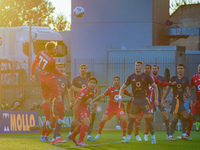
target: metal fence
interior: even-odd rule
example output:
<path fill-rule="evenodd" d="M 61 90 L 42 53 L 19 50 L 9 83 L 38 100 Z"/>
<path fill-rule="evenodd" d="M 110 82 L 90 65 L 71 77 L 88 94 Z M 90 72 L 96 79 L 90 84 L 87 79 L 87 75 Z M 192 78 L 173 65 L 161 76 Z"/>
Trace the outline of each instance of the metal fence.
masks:
<path fill-rule="evenodd" d="M 84 63 L 88 65 L 88 71 L 90 72 L 91 76 L 95 76 L 98 80 L 98 86 L 99 84 L 98 90 L 99 94 L 105 91 L 108 86 L 112 85 L 112 77 L 115 75 L 119 75 L 121 79 L 121 84 L 123 84 L 128 76 L 134 72 L 134 65 L 136 61 L 140 60 L 144 62 L 144 64 L 148 64 L 152 65 L 156 64 L 160 66 L 159 73 L 160 75 L 164 76 L 165 69 L 168 68 L 171 76 L 176 75 L 176 67 L 173 58 L 133 58 L 135 59 L 127 58 L 129 59 L 121 58 L 114 58 L 110 59 L 104 58 L 100 58 L 98 59 L 77 59 L 71 60 L 71 63 L 67 63 L 66 66 L 67 67 L 71 66 L 71 78 L 79 75 L 79 66 Z M 27 83 L 27 76 L 24 72 L 20 78 L 21 79 L 14 80 L 18 82 L 13 84 L 8 84 L 9 80 L 5 83 L 1 83 L 1 89 L 0 87 L 1 96 L 1 100 L 5 99 L 10 106 L 15 100 L 21 100 L 23 105 L 23 110 L 29 110 L 33 102 L 35 101 L 42 104 L 42 98 L 38 76 L 37 78 L 37 82 L 33 84 L 34 83 Z M 197 73 L 197 67 L 200 62 L 200 56 L 195 55 L 193 56 L 185 56 L 185 62 L 182 63 L 186 65 L 186 70 L 185 75 L 190 78 Z M 5 76 L 13 76 L 13 74 L 10 73 L 1 75 L 1 81 L 3 81 L 3 78 L 9 78 Z M 171 93 L 168 97 L 168 99 L 171 99 Z M 127 90 L 131 91 L 130 86 Z M 20 77 L 17 75 L 13 77 Z M 125 99 L 129 99 L 126 96 Z M 104 104 L 107 105 L 107 103 Z"/>

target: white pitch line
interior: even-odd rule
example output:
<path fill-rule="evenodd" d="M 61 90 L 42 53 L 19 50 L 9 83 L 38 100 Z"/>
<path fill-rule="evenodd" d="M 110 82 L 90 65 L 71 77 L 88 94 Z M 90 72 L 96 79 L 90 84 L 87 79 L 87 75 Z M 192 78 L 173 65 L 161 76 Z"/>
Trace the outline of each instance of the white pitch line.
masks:
<path fill-rule="evenodd" d="M 94 144 L 86 146 L 80 146 L 66 147 L 58 148 L 48 149 L 46 150 L 50 150 L 63 149 L 69 149 L 81 147 L 85 147 L 96 146 L 102 145 L 113 144 L 117 144 L 122 142 L 112 142 L 110 143 L 104 143 Z M 132 140 L 131 142 L 133 142 Z"/>

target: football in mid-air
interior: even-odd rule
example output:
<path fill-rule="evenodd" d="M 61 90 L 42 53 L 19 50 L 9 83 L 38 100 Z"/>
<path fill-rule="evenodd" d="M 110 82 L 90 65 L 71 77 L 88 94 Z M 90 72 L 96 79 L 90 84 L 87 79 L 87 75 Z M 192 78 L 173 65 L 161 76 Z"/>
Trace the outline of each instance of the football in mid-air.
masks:
<path fill-rule="evenodd" d="M 75 7 L 77 8 L 74 8 L 73 12 L 75 16 L 79 18 L 82 17 L 85 11 L 83 7 L 79 6 Z"/>

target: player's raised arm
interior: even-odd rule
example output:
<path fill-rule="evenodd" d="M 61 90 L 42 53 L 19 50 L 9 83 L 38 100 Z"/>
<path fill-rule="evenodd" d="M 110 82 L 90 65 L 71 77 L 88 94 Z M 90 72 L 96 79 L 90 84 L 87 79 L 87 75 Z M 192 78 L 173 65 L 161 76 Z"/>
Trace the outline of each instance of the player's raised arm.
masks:
<path fill-rule="evenodd" d="M 78 112 L 78 108 L 81 102 L 81 101 L 77 99 L 75 102 L 74 109 L 74 120 L 77 124 L 78 120 L 78 114 L 77 116 Z"/>
<path fill-rule="evenodd" d="M 166 98 L 170 91 L 171 87 L 169 86 L 168 85 L 165 91 L 164 90 L 164 95 L 161 101 L 161 104 L 164 105 L 165 101 Z"/>
<path fill-rule="evenodd" d="M 191 91 L 189 86 L 187 86 L 186 89 L 188 95 L 191 101 L 190 100 L 190 105 L 192 109 L 194 102 L 194 100 L 192 96 Z"/>
<path fill-rule="evenodd" d="M 156 84 L 154 82 L 151 86 L 153 87 L 155 95 L 155 102 L 154 100 L 155 106 L 157 106 L 159 105 L 158 98 L 158 89 Z"/>
<path fill-rule="evenodd" d="M 121 88 L 120 87 L 119 95 L 119 99 L 121 96 L 121 99 L 123 95 L 125 90 L 127 87 L 127 85 L 123 84 Z"/>
<path fill-rule="evenodd" d="M 78 88 L 73 85 L 72 85 L 70 89 L 75 92 L 80 92 L 81 90 L 81 88 Z"/>
<path fill-rule="evenodd" d="M 104 93 L 103 93 L 90 102 L 90 104 L 94 104 L 93 103 L 100 100 L 105 97 Z"/>

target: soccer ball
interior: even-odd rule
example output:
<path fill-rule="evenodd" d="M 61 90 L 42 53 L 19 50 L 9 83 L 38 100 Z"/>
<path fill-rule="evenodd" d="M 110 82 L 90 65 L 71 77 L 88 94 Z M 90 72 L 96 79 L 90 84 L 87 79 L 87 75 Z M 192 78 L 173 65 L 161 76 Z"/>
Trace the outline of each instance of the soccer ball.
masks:
<path fill-rule="evenodd" d="M 73 12 L 75 16 L 79 18 L 82 17 L 85 11 L 83 7 L 79 6 L 75 7 L 77 8 L 74 8 Z"/>

